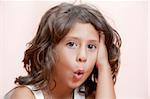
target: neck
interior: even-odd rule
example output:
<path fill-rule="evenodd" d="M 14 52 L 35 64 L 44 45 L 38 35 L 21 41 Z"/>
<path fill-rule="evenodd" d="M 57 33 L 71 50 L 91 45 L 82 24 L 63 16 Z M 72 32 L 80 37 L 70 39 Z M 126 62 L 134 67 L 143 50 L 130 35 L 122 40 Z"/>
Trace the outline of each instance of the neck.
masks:
<path fill-rule="evenodd" d="M 72 99 L 73 93 L 73 89 L 72 89 L 68 87 L 62 83 L 60 84 L 61 83 L 56 83 L 59 81 L 54 82 L 53 80 L 51 84 L 50 83 L 50 88 L 54 88 L 54 89 L 47 91 L 47 95 L 45 96 L 51 97 L 53 99 Z"/>

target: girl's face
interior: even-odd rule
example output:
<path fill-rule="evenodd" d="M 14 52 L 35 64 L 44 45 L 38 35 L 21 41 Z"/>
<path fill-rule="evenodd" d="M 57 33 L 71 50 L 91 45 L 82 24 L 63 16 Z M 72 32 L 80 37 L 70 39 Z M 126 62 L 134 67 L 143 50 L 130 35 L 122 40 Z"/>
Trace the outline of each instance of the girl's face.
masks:
<path fill-rule="evenodd" d="M 60 83 L 61 85 L 66 86 L 70 88 L 75 88 L 80 86 L 87 78 L 91 73 L 93 69 L 96 62 L 97 55 L 99 42 L 99 37 L 98 33 L 91 24 L 76 23 L 72 29 L 70 31 L 60 42 L 55 48 L 58 59 L 55 66 L 54 67 L 54 76 L 53 76 L 56 81 L 56 86 Z"/>

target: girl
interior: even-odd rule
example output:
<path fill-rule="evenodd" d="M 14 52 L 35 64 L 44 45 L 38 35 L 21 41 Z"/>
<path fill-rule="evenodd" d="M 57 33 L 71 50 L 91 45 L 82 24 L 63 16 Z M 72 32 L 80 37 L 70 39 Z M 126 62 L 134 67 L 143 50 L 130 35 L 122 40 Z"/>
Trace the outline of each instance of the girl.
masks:
<path fill-rule="evenodd" d="M 27 76 L 21 76 L 15 79 L 15 83 L 19 85 L 5 95 L 5 99 L 86 99 L 114 99 L 116 98 L 114 89 L 114 85 L 118 71 L 119 67 L 119 62 L 121 41 L 120 37 L 116 30 L 111 27 L 107 22 L 101 13 L 96 9 L 84 4 L 76 5 L 66 3 L 62 3 L 48 10 L 44 15 L 41 20 L 37 33 L 34 38 L 29 44 L 29 46 L 25 53 L 23 61 L 24 62 L 24 66 L 28 74 Z"/>

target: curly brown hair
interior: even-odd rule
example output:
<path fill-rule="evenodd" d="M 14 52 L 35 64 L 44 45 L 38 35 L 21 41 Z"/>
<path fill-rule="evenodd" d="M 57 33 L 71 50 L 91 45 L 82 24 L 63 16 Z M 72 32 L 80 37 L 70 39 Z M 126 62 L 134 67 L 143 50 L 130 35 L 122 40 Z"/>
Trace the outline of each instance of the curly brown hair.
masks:
<path fill-rule="evenodd" d="M 107 48 L 108 54 L 108 59 L 111 67 L 112 75 L 112 79 L 114 80 L 114 84 L 116 82 L 116 78 L 119 68 L 120 53 L 121 39 L 118 33 L 115 29 L 111 27 L 98 9 L 92 7 L 85 4 L 76 5 L 67 3 L 62 3 L 49 9 L 44 15 L 41 20 L 37 33 L 33 39 L 29 44 L 28 42 L 29 45 L 25 53 L 23 61 L 24 63 L 24 67 L 28 73 L 28 75 L 26 76 L 20 76 L 16 78 L 15 83 L 17 83 L 21 85 L 34 85 L 38 88 L 41 89 L 47 87 L 50 82 L 50 74 L 56 61 L 56 54 L 54 48 L 64 37 L 70 30 L 73 26 L 74 24 L 78 22 L 83 23 L 89 23 L 98 31 L 99 35 L 103 32 L 105 36 L 105 43 Z M 92 80 L 92 76 L 97 79 L 97 70 L 94 66 L 94 68 L 91 74 L 88 78 L 80 87 L 85 86 L 85 90 L 84 92 L 87 97 L 89 95 L 96 90 L 97 85 L 95 81 L 96 80 Z"/>

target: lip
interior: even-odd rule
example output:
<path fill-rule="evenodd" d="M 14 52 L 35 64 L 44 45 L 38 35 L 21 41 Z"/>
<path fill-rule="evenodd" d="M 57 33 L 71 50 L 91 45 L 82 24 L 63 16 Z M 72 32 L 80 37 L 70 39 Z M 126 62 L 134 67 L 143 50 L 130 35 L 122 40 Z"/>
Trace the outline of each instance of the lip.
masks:
<path fill-rule="evenodd" d="M 74 72 L 73 78 L 75 81 L 79 81 L 83 76 L 84 74 L 84 70 L 82 69 L 78 69 L 78 70 Z"/>

